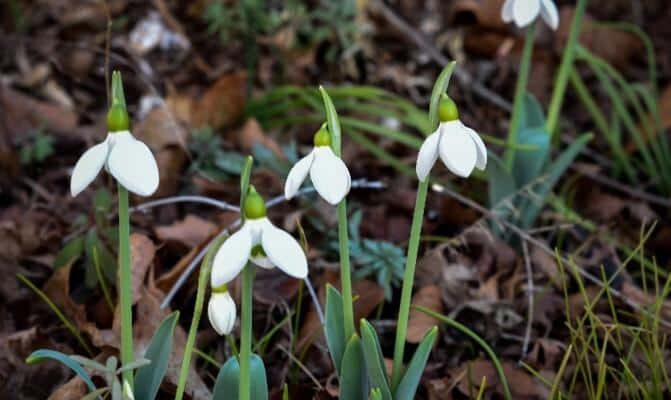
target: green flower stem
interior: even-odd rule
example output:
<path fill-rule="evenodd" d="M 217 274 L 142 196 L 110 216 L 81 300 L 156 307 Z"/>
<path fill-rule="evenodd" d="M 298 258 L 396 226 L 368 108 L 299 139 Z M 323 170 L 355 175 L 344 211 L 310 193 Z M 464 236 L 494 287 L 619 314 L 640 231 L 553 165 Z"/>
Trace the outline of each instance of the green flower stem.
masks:
<path fill-rule="evenodd" d="M 254 268 L 249 265 L 244 268 L 242 275 L 242 292 L 241 331 L 239 364 L 240 366 L 239 394 L 239 400 L 250 400 L 251 392 L 250 369 L 251 350 L 252 328 L 252 295 L 254 275 Z"/>
<path fill-rule="evenodd" d="M 355 333 L 353 307 L 353 301 L 351 277 L 351 270 L 349 248 L 348 225 L 346 199 L 342 199 L 337 208 L 338 220 L 338 231 L 340 258 L 341 286 L 343 302 L 343 312 L 345 337 L 349 338 Z"/>
<path fill-rule="evenodd" d="M 573 17 L 568 39 L 564 51 L 561 64 L 555 82 L 554 89 L 548 112 L 546 123 L 546 129 L 552 138 L 556 129 L 564 97 L 565 92 L 573 66 L 575 58 L 575 49 L 578 42 L 583 18 L 588 0 L 578 0 Z"/>
<path fill-rule="evenodd" d="M 525 94 L 528 82 L 531 66 L 535 36 L 536 23 L 532 23 L 527 30 L 522 57 L 520 61 L 520 68 L 516 85 L 512 115 L 510 121 L 507 142 L 507 149 L 504 156 L 505 166 L 511 171 L 514 161 L 515 153 L 514 149 L 517 143 L 517 134 L 523 108 Z"/>
<path fill-rule="evenodd" d="M 469 328 L 451 318 L 435 312 L 427 308 L 420 306 L 414 306 L 413 308 L 446 324 L 468 336 L 481 346 L 490 358 L 499 376 L 499 379 L 504 391 L 504 398 L 507 400 L 512 400 L 513 398 L 501 363 L 493 349 L 479 336 Z"/>
<path fill-rule="evenodd" d="M 122 365 L 126 365 L 134 361 L 133 347 L 132 310 L 131 274 L 130 253 L 130 230 L 128 190 L 119 183 L 118 188 L 119 241 L 119 248 L 118 252 L 119 262 L 119 289 L 118 287 L 121 316 L 121 359 Z M 123 372 L 123 379 L 128 382 L 129 386 L 133 389 L 133 371 L 130 369 Z"/>
<path fill-rule="evenodd" d="M 392 374 L 392 390 L 395 390 L 402 377 L 404 348 L 406 339 L 412 291 L 416 264 L 421 234 L 422 225 L 429 183 L 429 178 L 419 183 L 412 223 L 402 289 L 394 350 L 394 354 Z"/>
<path fill-rule="evenodd" d="M 204 303 L 206 289 L 210 275 L 214 256 L 221 245 L 229 236 L 225 234 L 216 238 L 212 243 L 201 266 L 199 277 L 194 310 L 185 348 L 179 376 L 178 386 L 176 391 L 175 400 L 180 400 L 183 398 L 191 360 L 195 345 L 195 341 Z"/>

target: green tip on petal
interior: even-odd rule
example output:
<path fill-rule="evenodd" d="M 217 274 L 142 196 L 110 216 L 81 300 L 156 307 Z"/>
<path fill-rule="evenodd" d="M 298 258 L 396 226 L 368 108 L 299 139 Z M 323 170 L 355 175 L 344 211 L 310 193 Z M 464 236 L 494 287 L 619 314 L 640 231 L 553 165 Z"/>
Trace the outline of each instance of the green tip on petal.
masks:
<path fill-rule="evenodd" d="M 221 286 L 214 288 L 212 288 L 212 293 L 221 294 L 228 292 L 227 284 L 222 284 Z"/>
<path fill-rule="evenodd" d="M 441 122 L 445 122 L 454 121 L 459 119 L 459 114 L 458 109 L 456 104 L 450 97 L 443 93 L 440 100 L 438 112 L 439 118 Z"/>
<path fill-rule="evenodd" d="M 315 147 L 326 146 L 331 146 L 331 136 L 325 123 L 320 128 L 315 134 L 313 140 Z"/>
<path fill-rule="evenodd" d="M 255 189 L 252 185 L 250 188 L 244 202 L 244 213 L 246 218 L 251 219 L 255 219 L 262 218 L 266 216 L 266 207 L 265 202 L 262 197 Z"/>

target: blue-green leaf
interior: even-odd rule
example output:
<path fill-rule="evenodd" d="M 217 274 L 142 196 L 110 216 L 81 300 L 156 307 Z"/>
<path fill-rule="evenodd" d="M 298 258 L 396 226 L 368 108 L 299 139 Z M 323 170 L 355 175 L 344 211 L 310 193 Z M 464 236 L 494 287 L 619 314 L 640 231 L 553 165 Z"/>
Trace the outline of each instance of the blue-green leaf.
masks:
<path fill-rule="evenodd" d="M 521 130 L 518 135 L 518 145 L 526 147 L 517 150 L 514 161 L 513 172 L 515 179 L 516 186 L 520 188 L 533 181 L 538 178 L 549 157 L 550 147 L 550 136 L 543 126 L 535 128 L 526 128 Z"/>
<path fill-rule="evenodd" d="M 134 395 L 137 400 L 151 400 L 155 399 L 164 376 L 167 370 L 172 348 L 174 330 L 180 313 L 176 311 L 167 316 L 156 331 L 144 355 L 144 358 L 150 360 L 151 363 L 138 369 L 135 376 Z"/>
<path fill-rule="evenodd" d="M 521 216 L 520 227 L 526 229 L 531 226 L 543 206 L 545 198 L 583 148 L 592 138 L 592 134 L 587 133 L 581 136 L 576 140 L 547 167 L 544 174 L 545 176 L 541 183 L 533 186 L 534 194 L 532 199 L 526 199 L 524 204 L 521 208 Z"/>
<path fill-rule="evenodd" d="M 340 398 L 350 400 L 366 400 L 368 392 L 368 382 L 365 367 L 365 362 L 362 345 L 360 338 L 355 333 L 347 344 L 342 361 L 343 367 L 340 376 Z"/>
<path fill-rule="evenodd" d="M 213 400 L 225 400 L 238 399 L 239 395 L 239 385 L 240 369 L 238 359 L 234 356 L 228 359 L 221 368 L 217 377 L 213 391 Z M 262 359 L 257 354 L 251 354 L 250 366 L 251 400 L 268 400 L 268 395 L 267 380 L 265 367 Z"/>
<path fill-rule="evenodd" d="M 377 335 L 372 325 L 362 318 L 360 327 L 361 331 L 363 348 L 364 355 L 367 373 L 371 387 L 376 387 L 380 389 L 383 400 L 392 400 L 391 390 L 390 392 L 388 377 L 386 372 L 381 349 Z"/>
<path fill-rule="evenodd" d="M 26 362 L 28 364 L 32 364 L 44 361 L 46 359 L 52 359 L 58 361 L 68 367 L 82 379 L 91 391 L 97 390 L 90 376 L 82 366 L 67 355 L 57 351 L 46 349 L 40 349 L 32 353 L 27 357 Z"/>
<path fill-rule="evenodd" d="M 527 92 L 524 97 L 521 117 L 520 130 L 523 130 L 531 128 L 539 128 L 545 126 L 545 118 L 540 104 L 536 98 L 531 93 Z"/>
<path fill-rule="evenodd" d="M 80 236 L 65 244 L 65 245 L 58 253 L 55 258 L 53 265 L 55 270 L 56 269 L 60 268 L 78 259 L 82 254 L 84 250 L 84 244 L 85 242 L 84 237 Z"/>
<path fill-rule="evenodd" d="M 438 328 L 434 326 L 424 337 L 417 348 L 394 394 L 394 400 L 399 400 L 414 399 L 421 378 L 432 348 L 437 336 Z"/>
<path fill-rule="evenodd" d="M 516 187 L 514 179 L 507 170 L 502 160 L 495 155 L 490 153 L 488 156 L 489 159 L 488 166 L 486 170 L 489 189 L 489 203 L 491 208 L 497 206 L 500 201 L 508 197 L 516 191 Z"/>
<path fill-rule="evenodd" d="M 343 311 L 342 297 L 336 288 L 331 285 L 327 285 L 326 292 L 325 331 L 327 345 L 337 371 L 340 376 L 341 365 L 346 343 L 345 342 Z"/>

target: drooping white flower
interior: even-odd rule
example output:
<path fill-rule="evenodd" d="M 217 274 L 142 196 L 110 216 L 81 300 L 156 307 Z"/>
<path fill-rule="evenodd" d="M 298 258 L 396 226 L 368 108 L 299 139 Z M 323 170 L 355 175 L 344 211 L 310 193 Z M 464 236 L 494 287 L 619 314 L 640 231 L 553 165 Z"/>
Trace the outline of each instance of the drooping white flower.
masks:
<path fill-rule="evenodd" d="M 159 174 L 156 160 L 148 147 L 142 142 L 134 138 L 129 131 L 110 132 L 105 140 L 87 150 L 77 162 L 73 170 L 70 183 L 71 196 L 76 196 L 86 188 L 95 178 L 103 167 L 120 183 L 131 192 L 143 196 L 148 196 L 154 193 L 158 187 L 159 181 Z"/>
<path fill-rule="evenodd" d="M 331 147 L 330 134 L 324 126 L 314 135 L 314 147 L 311 152 L 296 163 L 289 172 L 285 185 L 285 197 L 290 200 L 297 192 L 309 173 L 312 182 L 318 194 L 325 200 L 333 205 L 340 203 L 350 190 L 351 184 L 351 177 L 346 165 L 339 157 L 335 155 Z"/>
<path fill-rule="evenodd" d="M 222 291 L 214 290 L 210 298 L 208 305 L 208 317 L 212 326 L 219 335 L 229 335 L 235 325 L 236 317 L 236 305 L 228 290 L 224 288 Z"/>
<path fill-rule="evenodd" d="M 418 156 L 416 167 L 417 176 L 420 181 L 425 181 L 439 156 L 450 171 L 461 177 L 468 177 L 474 168 L 485 170 L 487 159 L 487 150 L 482 140 L 474 130 L 465 126 L 458 118 L 458 112 L 456 106 L 452 100 L 446 96 L 441 100 L 439 111 L 440 123 L 436 131 L 427 137 L 421 147 Z"/>
<path fill-rule="evenodd" d="M 245 201 L 244 208 L 246 219 L 242 227 L 225 241 L 214 256 L 211 278 L 211 287 L 217 288 L 233 280 L 241 271 L 249 261 L 262 268 L 270 268 L 277 267 L 292 277 L 302 279 L 307 276 L 307 259 L 299 243 L 288 233 L 274 226 L 266 216 L 265 203 L 259 194 L 252 188 Z"/>
<path fill-rule="evenodd" d="M 552 0 L 506 0 L 502 8 L 501 15 L 504 22 L 508 23 L 514 21 L 517 26 L 521 28 L 526 26 L 533 22 L 540 15 L 549 26 L 554 30 L 558 29 L 559 21 L 558 9 Z"/>

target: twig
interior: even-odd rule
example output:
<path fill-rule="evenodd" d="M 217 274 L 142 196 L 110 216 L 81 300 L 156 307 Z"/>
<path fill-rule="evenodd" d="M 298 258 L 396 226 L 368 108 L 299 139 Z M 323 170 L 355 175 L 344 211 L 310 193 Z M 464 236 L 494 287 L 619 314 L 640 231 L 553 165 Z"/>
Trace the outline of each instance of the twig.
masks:
<path fill-rule="evenodd" d="M 371 0 L 368 4 L 371 10 L 378 12 L 392 25 L 411 40 L 418 47 L 427 53 L 434 61 L 443 66 L 448 64 L 451 61 L 446 57 L 420 32 L 415 29 L 399 16 L 381 0 Z M 511 103 L 506 100 L 480 83 L 474 80 L 472 76 L 465 70 L 457 68 L 454 73 L 462 86 L 473 90 L 476 94 L 507 111 L 512 111 Z"/>
<path fill-rule="evenodd" d="M 529 254 L 527 242 L 523 240 L 522 245 L 525 266 L 527 278 L 527 287 L 526 289 L 528 297 L 528 303 L 527 322 L 522 347 L 521 361 L 527 356 L 533 322 L 534 304 L 534 287 L 533 272 Z"/>
<path fill-rule="evenodd" d="M 137 212 L 135 211 L 144 212 L 155 207 L 165 205 L 185 202 L 194 203 L 200 203 L 210 205 L 226 211 L 239 212 L 239 207 L 235 206 L 223 201 L 216 200 L 206 196 L 188 195 L 176 196 L 164 198 L 143 203 L 131 208 L 131 212 Z"/>
<path fill-rule="evenodd" d="M 453 198 L 463 204 L 474 209 L 489 218 L 494 219 L 498 224 L 502 225 L 518 236 L 523 240 L 537 247 L 548 254 L 552 257 L 556 257 L 562 262 L 570 264 L 571 262 L 565 257 L 555 253 L 547 244 L 531 236 L 521 228 L 501 218 L 487 208 L 468 198 L 441 185 L 433 184 L 432 188 L 435 192 L 447 195 Z M 624 295 L 617 289 L 609 288 L 610 292 L 616 297 L 632 308 L 650 317 L 650 313 L 639 304 Z M 576 268 L 581 276 L 591 283 L 603 288 L 604 284 L 600 279 L 576 264 Z M 671 322 L 666 320 L 660 319 L 660 323 L 666 327 L 671 329 Z"/>
<path fill-rule="evenodd" d="M 648 193 L 626 185 L 615 180 L 590 171 L 586 168 L 571 165 L 570 169 L 576 171 L 594 181 L 603 185 L 624 193 L 632 197 L 647 201 L 647 202 L 664 207 L 671 208 L 671 201 L 667 198 Z"/>

